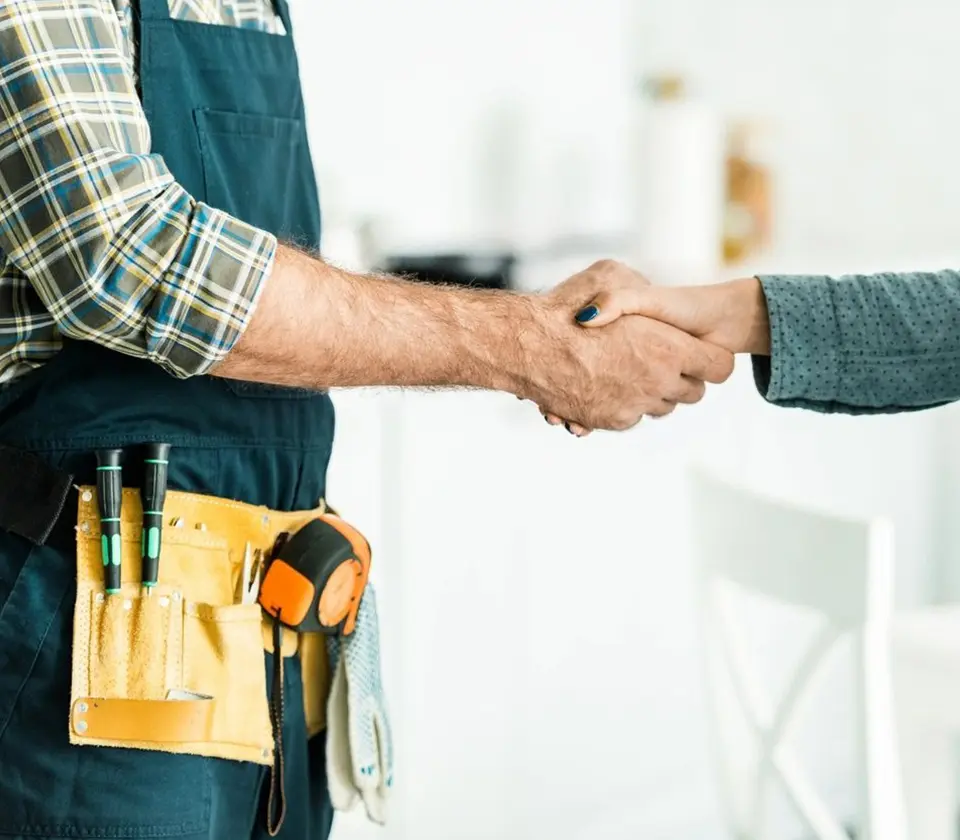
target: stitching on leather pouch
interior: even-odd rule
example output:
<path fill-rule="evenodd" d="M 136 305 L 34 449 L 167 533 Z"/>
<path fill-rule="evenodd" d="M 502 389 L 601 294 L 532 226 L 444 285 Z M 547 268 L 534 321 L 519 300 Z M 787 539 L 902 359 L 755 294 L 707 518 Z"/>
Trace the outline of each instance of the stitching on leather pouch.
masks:
<path fill-rule="evenodd" d="M 175 610 L 171 609 L 169 616 L 170 625 L 168 638 L 167 667 L 165 691 L 169 691 L 172 688 L 180 689 L 183 685 L 183 631 L 185 608 Z"/>

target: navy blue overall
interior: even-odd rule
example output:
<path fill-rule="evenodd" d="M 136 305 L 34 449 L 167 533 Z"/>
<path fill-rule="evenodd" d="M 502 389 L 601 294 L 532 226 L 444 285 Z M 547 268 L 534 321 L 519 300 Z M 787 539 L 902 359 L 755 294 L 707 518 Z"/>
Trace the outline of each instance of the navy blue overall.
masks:
<path fill-rule="evenodd" d="M 0 529 L 0 837 L 229 839 L 266 836 L 265 808 L 269 769 L 256 764 L 120 748 L 71 747 L 68 743 L 75 553 L 68 547 L 38 546 Z M 0 443 L 31 451 L 75 476 L 77 484 L 95 483 L 95 449 L 161 440 L 171 442 L 170 488 L 232 498 L 281 510 L 312 510 L 325 492 L 325 478 L 334 431 L 334 410 L 327 394 L 199 377 L 178 381 L 150 363 L 117 354 L 92 344 L 69 341 L 53 360 L 0 394 Z M 170 20 L 166 0 L 139 0 L 140 90 L 152 133 L 152 147 L 192 196 L 284 238 L 315 247 L 320 243 L 320 217 L 288 11 L 284 0 L 275 0 L 288 35 Z M 322 840 L 328 836 L 332 818 L 325 773 L 323 736 L 306 741 L 299 662 L 295 656 L 284 669 L 286 706 L 283 732 L 287 810 L 279 838 Z M 272 657 L 265 654 L 270 686 Z"/>

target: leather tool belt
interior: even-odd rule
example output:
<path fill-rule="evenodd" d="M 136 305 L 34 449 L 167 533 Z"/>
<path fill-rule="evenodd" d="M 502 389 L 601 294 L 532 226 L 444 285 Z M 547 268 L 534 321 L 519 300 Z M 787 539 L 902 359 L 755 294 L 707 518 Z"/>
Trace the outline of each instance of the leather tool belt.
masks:
<path fill-rule="evenodd" d="M 263 652 L 274 650 L 273 627 L 258 603 L 241 601 L 244 562 L 252 552 L 266 556 L 282 533 L 296 531 L 327 508 L 301 512 L 280 512 L 214 497 L 170 491 L 166 497 L 159 578 L 150 595 L 141 586 L 141 505 L 138 491 L 124 489 L 122 504 L 122 580 L 120 593 L 105 596 L 95 487 L 78 487 L 76 519 L 77 587 L 75 608 L 69 736 L 72 744 L 129 747 L 273 764 L 274 752 Z M 309 736 L 324 729 L 329 677 L 324 635 L 317 633 L 299 634 L 282 627 L 282 656 L 301 656 L 305 715 Z"/>

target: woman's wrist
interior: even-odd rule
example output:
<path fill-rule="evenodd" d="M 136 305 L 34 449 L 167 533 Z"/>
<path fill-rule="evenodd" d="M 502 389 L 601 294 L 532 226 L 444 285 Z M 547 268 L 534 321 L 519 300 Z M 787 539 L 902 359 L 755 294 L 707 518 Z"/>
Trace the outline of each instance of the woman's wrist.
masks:
<path fill-rule="evenodd" d="M 730 285 L 733 304 L 731 316 L 738 324 L 737 333 L 741 338 L 740 346 L 736 348 L 735 352 L 766 356 L 770 355 L 770 325 L 766 299 L 761 282 L 755 276 L 733 281 Z"/>

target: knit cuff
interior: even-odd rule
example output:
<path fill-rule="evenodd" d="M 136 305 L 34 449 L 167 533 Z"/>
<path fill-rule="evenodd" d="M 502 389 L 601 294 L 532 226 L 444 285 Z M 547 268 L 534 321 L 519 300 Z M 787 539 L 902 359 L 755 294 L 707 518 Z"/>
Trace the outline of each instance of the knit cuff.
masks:
<path fill-rule="evenodd" d="M 829 403 L 836 401 L 840 375 L 840 326 L 837 320 L 827 278 L 818 276 L 759 276 L 759 280 L 767 301 L 770 329 L 770 357 L 753 356 L 752 362 L 756 386 L 767 401 L 778 404 Z"/>

